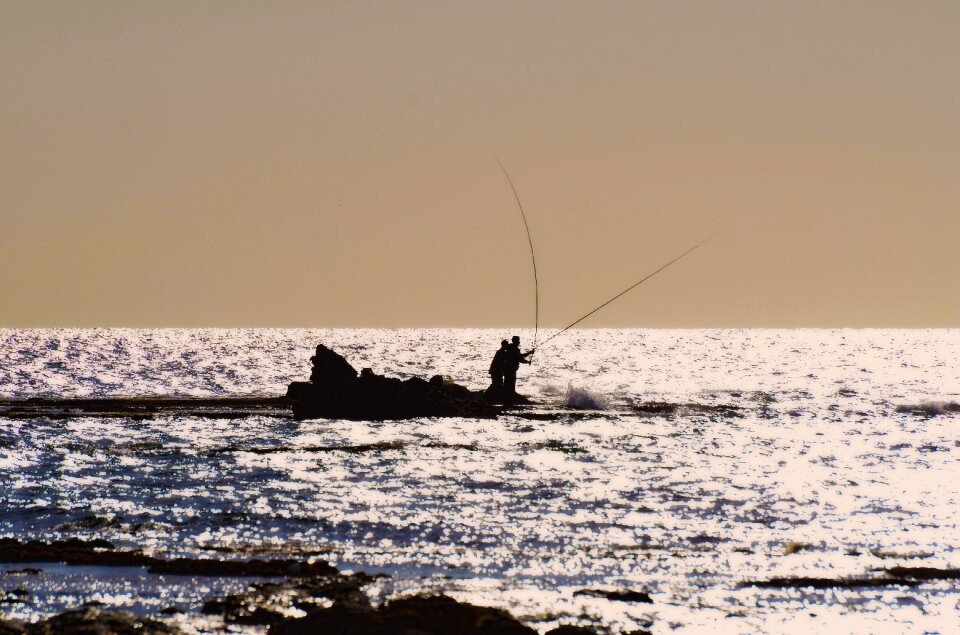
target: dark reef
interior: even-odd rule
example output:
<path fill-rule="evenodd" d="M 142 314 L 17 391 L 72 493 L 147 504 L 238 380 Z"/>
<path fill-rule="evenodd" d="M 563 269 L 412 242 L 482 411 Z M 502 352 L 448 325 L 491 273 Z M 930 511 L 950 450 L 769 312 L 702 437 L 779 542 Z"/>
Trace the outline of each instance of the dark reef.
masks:
<path fill-rule="evenodd" d="M 245 592 L 210 599 L 202 606 L 202 614 L 222 616 L 226 625 L 255 625 L 269 628 L 268 635 L 293 635 L 323 633 L 334 635 L 531 635 L 537 632 L 501 609 L 473 605 L 442 595 L 407 595 L 374 607 L 363 588 L 383 576 L 360 573 L 344 574 L 325 561 L 164 559 L 144 554 L 141 550 L 119 550 L 107 541 L 71 539 L 48 543 L 36 541 L 23 542 L 7 538 L 0 540 L 0 562 L 11 563 L 36 562 L 61 562 L 69 565 L 140 566 L 155 574 L 271 578 L 252 582 Z M 84 605 L 32 623 L 0 619 L 0 635 L 179 635 L 182 631 L 174 624 L 107 607 Z M 597 631 L 587 627 L 567 625 L 550 630 L 548 635 L 596 635 Z M 650 599 L 628 592 L 602 592 L 620 600 L 646 601 Z M 183 612 L 173 606 L 159 611 L 162 617 Z M 293 608 L 307 612 L 304 617 L 288 617 Z"/>
<path fill-rule="evenodd" d="M 325 418 L 356 420 L 390 420 L 423 417 L 450 417 L 495 418 L 500 411 L 497 407 L 488 403 L 484 396 L 436 375 L 428 381 L 416 377 L 404 380 L 379 375 L 366 368 L 359 374 L 343 356 L 320 344 L 311 360 L 313 365 L 309 382 L 293 382 L 288 386 L 287 397 L 292 404 L 294 417 L 298 419 Z"/>

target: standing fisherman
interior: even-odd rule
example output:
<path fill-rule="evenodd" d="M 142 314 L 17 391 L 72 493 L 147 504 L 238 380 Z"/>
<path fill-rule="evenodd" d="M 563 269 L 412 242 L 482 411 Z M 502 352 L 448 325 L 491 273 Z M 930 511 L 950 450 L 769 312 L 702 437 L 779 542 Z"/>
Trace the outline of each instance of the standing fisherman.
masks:
<path fill-rule="evenodd" d="M 520 353 L 520 340 L 519 336 L 513 336 L 511 343 L 507 348 L 504 354 L 504 381 L 505 395 L 510 398 L 516 396 L 516 375 L 521 363 L 529 364 L 532 362 L 527 358 L 535 352 L 535 348 L 525 353 Z"/>
<path fill-rule="evenodd" d="M 505 367 L 504 360 L 509 344 L 507 340 L 502 340 L 500 348 L 495 354 L 491 363 L 489 371 L 491 378 L 491 383 L 490 390 L 498 394 L 502 393 L 504 382 L 504 375 Z"/>

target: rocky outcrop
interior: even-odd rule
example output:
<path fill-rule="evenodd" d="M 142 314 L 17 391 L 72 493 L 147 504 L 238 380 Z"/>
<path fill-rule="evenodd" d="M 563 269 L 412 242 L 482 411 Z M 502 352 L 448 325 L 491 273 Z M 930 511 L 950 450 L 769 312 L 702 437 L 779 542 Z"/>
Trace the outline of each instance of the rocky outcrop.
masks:
<path fill-rule="evenodd" d="M 250 585 L 245 592 L 207 601 L 202 608 L 203 613 L 223 616 L 225 622 L 229 624 L 268 625 L 284 621 L 290 608 L 296 608 L 308 612 L 320 608 L 326 600 L 359 607 L 370 608 L 370 601 L 361 588 L 376 578 L 363 573 L 347 574 L 333 573 L 305 579 L 295 579 L 276 582 L 260 582 Z"/>
<path fill-rule="evenodd" d="M 375 608 L 364 588 L 385 574 L 343 573 L 324 561 L 270 560 L 221 560 L 182 558 L 166 560 L 144 554 L 141 550 L 118 550 L 109 541 L 71 539 L 49 543 L 0 538 L 0 562 L 61 562 L 71 565 L 104 566 L 141 566 L 151 573 L 202 576 L 255 577 L 245 591 L 205 601 L 202 611 L 205 615 L 222 617 L 226 632 L 242 627 L 268 628 L 269 635 L 312 635 L 320 633 L 355 635 L 533 635 L 537 632 L 501 609 L 473 605 L 442 595 L 417 595 L 398 598 Z M 123 611 L 87 605 L 33 623 L 0 619 L 0 635 L 177 635 L 182 632 L 177 625 Z M 957 571 L 926 568 L 896 569 L 910 579 L 956 579 Z M 650 601 L 646 593 L 586 590 L 576 594 L 630 601 Z M 563 625 L 549 631 L 548 635 L 595 635 L 598 631 L 586 626 Z M 6 570 L 6 574 L 39 575 L 40 569 Z M 183 612 L 174 605 L 158 611 L 160 617 Z M 26 591 L 15 589 L 7 594 L 18 602 L 28 595 Z M 305 617 L 289 617 L 294 610 L 306 612 Z M 645 631 L 636 631 L 636 635 L 650 635 Z"/>
<path fill-rule="evenodd" d="M 289 385 L 287 393 L 296 419 L 327 418 L 357 420 L 386 420 L 422 417 L 451 417 L 494 418 L 498 413 L 498 409 L 486 401 L 481 393 L 475 393 L 464 387 L 435 376 L 428 381 L 418 378 L 403 380 L 375 374 L 368 368 L 359 373 L 342 356 L 323 345 L 319 345 L 311 360 L 313 364 L 309 382 L 294 382 Z"/>
<path fill-rule="evenodd" d="M 6 621 L 0 618 L 0 635 L 22 635 L 25 633 L 26 623 L 16 620 Z"/>
<path fill-rule="evenodd" d="M 502 610 L 462 603 L 443 595 L 433 596 L 414 596 L 394 600 L 379 608 L 373 609 L 360 603 L 336 601 L 333 606 L 312 611 L 303 618 L 285 620 L 270 626 L 269 635 L 312 635 L 318 633 L 348 633 L 352 635 L 472 635 L 535 635 L 536 631 L 524 625 Z"/>
<path fill-rule="evenodd" d="M 97 608 L 87 607 L 66 612 L 26 626 L 24 635 L 177 635 L 181 633 L 178 628 L 155 620 L 139 617 L 127 611 L 113 610 L 101 610 Z"/>
<path fill-rule="evenodd" d="M 325 561 L 303 561 L 288 559 L 266 560 L 224 560 L 181 558 L 166 560 L 147 555 L 139 550 L 117 550 L 111 542 L 103 540 L 86 541 L 74 538 L 48 543 L 37 541 L 22 542 L 11 538 L 0 538 L 0 563 L 49 562 L 61 562 L 68 565 L 144 567 L 151 573 L 181 575 L 220 577 L 305 577 L 337 574 L 337 569 Z"/>

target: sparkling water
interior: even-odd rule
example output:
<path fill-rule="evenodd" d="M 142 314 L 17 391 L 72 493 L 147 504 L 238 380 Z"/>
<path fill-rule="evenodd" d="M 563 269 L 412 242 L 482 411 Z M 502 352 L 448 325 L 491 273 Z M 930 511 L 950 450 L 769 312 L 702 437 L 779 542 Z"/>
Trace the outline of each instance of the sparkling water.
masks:
<path fill-rule="evenodd" d="M 164 557 L 321 557 L 342 569 L 390 573 L 367 590 L 377 602 L 411 592 L 440 591 L 473 603 L 503 607 L 542 632 L 559 623 L 582 623 L 621 632 L 644 626 L 654 632 L 793 633 L 960 632 L 957 581 L 934 581 L 911 588 L 760 589 L 743 582 L 793 576 L 876 576 L 892 566 L 960 567 L 960 416 L 950 405 L 960 400 L 960 330 L 575 330 L 556 338 L 519 371 L 518 389 L 542 404 L 531 417 L 521 411 L 492 420 L 423 419 L 395 422 L 358 422 L 252 417 L 233 420 L 159 416 L 151 420 L 80 418 L 0 421 L 0 535 L 23 539 L 102 538 Z M 290 381 L 309 378 L 309 356 L 319 342 L 341 353 L 355 366 L 398 377 L 445 375 L 476 390 L 486 386 L 488 362 L 510 330 L 201 330 L 0 330 L 0 397 L 281 395 Z M 150 614 L 174 603 L 189 612 L 175 618 L 189 631 L 206 632 L 217 624 L 195 612 L 206 599 L 245 589 L 248 580 L 156 576 L 140 570 L 42 565 L 42 575 L 3 574 L 22 565 L 0 565 L 0 589 L 24 588 L 31 601 L 0 604 L 0 615 L 33 619 L 93 600 Z M 647 591 L 654 603 L 632 603 L 574 594 L 583 589 Z M 525 348 L 532 345 L 533 331 L 517 331 Z"/>

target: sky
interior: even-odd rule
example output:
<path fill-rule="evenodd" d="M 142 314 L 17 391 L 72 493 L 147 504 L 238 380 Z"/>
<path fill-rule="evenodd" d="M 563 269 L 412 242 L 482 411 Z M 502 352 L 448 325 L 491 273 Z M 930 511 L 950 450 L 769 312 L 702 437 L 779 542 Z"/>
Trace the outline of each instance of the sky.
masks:
<path fill-rule="evenodd" d="M 490 150 L 507 166 L 527 214 L 538 265 L 540 326 L 561 328 L 714 232 L 716 238 L 581 324 L 589 327 L 960 327 L 960 2 L 386 2 L 0 1 L 0 327 L 99 326 L 168 327 L 377 327 L 534 326 L 534 285 L 526 234 L 512 192 Z"/>

